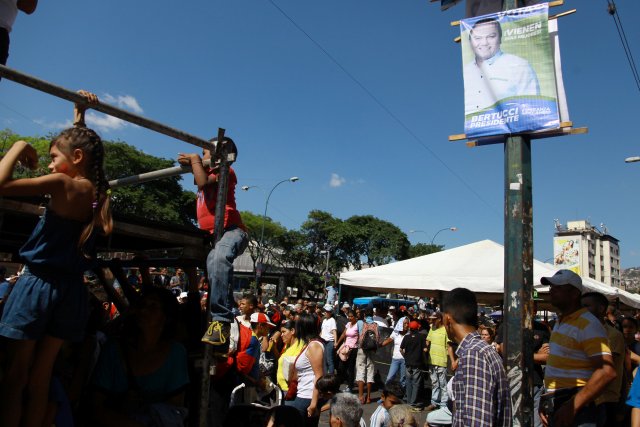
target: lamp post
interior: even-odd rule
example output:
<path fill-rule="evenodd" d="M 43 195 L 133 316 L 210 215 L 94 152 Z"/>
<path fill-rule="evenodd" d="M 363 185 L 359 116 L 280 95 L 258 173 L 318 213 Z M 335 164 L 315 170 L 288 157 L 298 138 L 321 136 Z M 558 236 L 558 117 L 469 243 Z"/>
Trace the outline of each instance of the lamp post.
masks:
<path fill-rule="evenodd" d="M 326 254 L 326 263 L 324 277 L 324 281 L 325 289 L 326 289 L 328 281 L 329 271 L 329 264 L 330 252 L 327 248 L 327 250 L 321 250 L 319 253 L 322 255 Z"/>
<path fill-rule="evenodd" d="M 257 257 L 258 263 L 256 271 L 256 285 L 258 285 L 260 281 L 261 272 L 262 266 L 262 248 L 264 236 L 264 232 L 267 213 L 268 205 L 271 196 L 273 192 L 277 187 L 283 183 L 287 182 L 291 182 L 293 183 L 299 180 L 299 177 L 295 176 L 288 178 L 280 181 L 274 185 L 269 193 L 265 203 L 264 213 L 262 219 L 260 240 L 258 246 L 258 255 Z M 242 189 L 246 191 L 252 187 L 248 186 L 243 186 Z"/>
<path fill-rule="evenodd" d="M 626 164 L 627 163 L 640 162 L 640 156 L 633 156 L 625 159 Z"/>
<path fill-rule="evenodd" d="M 433 237 L 430 244 L 433 245 L 436 237 L 437 237 L 440 232 L 447 230 L 449 230 L 453 232 L 457 231 L 457 227 L 447 227 L 437 231 Z"/>

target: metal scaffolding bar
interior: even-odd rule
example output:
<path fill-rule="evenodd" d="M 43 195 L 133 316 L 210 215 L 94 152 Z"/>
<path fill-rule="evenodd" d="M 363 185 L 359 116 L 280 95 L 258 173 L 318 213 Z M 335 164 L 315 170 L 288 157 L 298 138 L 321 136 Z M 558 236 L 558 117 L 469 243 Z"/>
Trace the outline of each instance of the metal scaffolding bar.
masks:
<path fill-rule="evenodd" d="M 149 172 L 111 180 L 109 182 L 110 187 L 114 188 L 119 186 L 139 184 L 154 180 L 166 178 L 191 172 L 193 168 L 189 165 L 183 166 L 183 165 L 167 168 Z M 210 158 L 203 161 L 203 167 L 209 167 L 211 163 Z"/>
<path fill-rule="evenodd" d="M 212 145 L 208 140 L 201 138 L 133 113 L 101 102 L 88 104 L 84 96 L 80 95 L 74 91 L 53 84 L 2 65 L 0 65 L 0 77 L 4 78 L 35 89 L 75 103 L 87 105 L 90 108 L 103 113 L 123 120 L 171 137 L 206 149 L 211 149 Z"/>

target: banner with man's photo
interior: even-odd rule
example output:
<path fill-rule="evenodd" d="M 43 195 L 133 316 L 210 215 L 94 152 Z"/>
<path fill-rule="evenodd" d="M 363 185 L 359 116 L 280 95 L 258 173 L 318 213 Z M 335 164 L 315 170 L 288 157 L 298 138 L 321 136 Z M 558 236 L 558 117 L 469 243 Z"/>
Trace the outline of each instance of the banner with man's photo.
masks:
<path fill-rule="evenodd" d="M 548 20 L 548 3 L 460 20 L 465 96 L 465 133 L 468 138 L 508 134 L 525 133 L 558 128 L 560 124 L 553 54 L 549 37 Z"/>

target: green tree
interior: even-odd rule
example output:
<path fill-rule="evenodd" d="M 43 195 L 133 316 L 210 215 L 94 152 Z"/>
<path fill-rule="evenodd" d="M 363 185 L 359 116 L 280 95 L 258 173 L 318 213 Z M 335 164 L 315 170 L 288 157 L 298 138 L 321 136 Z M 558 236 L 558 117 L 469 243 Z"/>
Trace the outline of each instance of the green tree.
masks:
<path fill-rule="evenodd" d="M 411 245 L 408 251 L 409 258 L 412 258 L 438 252 L 443 250 L 445 246 L 439 245 L 434 245 L 422 243 L 418 243 L 415 245 Z"/>
<path fill-rule="evenodd" d="M 329 256 L 330 260 L 329 271 L 334 273 L 349 265 L 349 256 L 348 256 L 353 238 L 349 230 L 341 219 L 333 217 L 330 213 L 318 210 L 313 210 L 309 212 L 307 221 L 301 226 L 301 233 L 305 236 L 309 260 L 308 261 L 309 265 L 315 266 L 315 271 L 322 272 L 325 268 L 326 255 L 321 251 L 329 251 Z"/>
<path fill-rule="evenodd" d="M 156 180 L 136 185 L 121 186 L 113 189 L 112 194 L 112 205 L 115 213 L 123 215 L 132 215 L 152 220 L 187 225 L 196 223 L 196 197 L 193 192 L 185 191 L 180 185 L 181 176 L 172 177 Z M 111 142 L 105 141 L 105 171 L 108 179 L 120 178 L 175 166 L 174 160 L 161 158 L 149 155 L 124 142 Z"/>
<path fill-rule="evenodd" d="M 260 250 L 264 259 L 270 260 L 279 257 L 279 240 L 282 235 L 287 233 L 287 229 L 279 223 L 275 222 L 269 217 L 264 218 L 264 238 L 262 244 L 262 248 L 259 249 L 260 244 L 260 239 L 263 223 L 263 216 L 255 214 L 249 211 L 242 211 L 241 215 L 243 222 L 247 228 L 250 240 L 250 244 L 247 249 L 249 252 L 254 264 L 254 270 L 260 254 L 257 252 Z"/>
<path fill-rule="evenodd" d="M 345 221 L 354 228 L 351 232 L 356 236 L 357 240 L 355 244 L 356 252 L 352 255 L 353 266 L 360 267 L 358 260 L 353 258 L 353 256 L 359 254 L 360 256 L 369 267 L 386 264 L 395 260 L 402 260 L 408 258 L 408 251 L 410 244 L 405 233 L 396 226 L 387 221 L 381 220 L 371 215 L 353 216 Z"/>
<path fill-rule="evenodd" d="M 158 221 L 186 225 L 194 225 L 196 220 L 195 193 L 184 190 L 180 185 L 181 175 L 169 178 L 148 182 L 143 184 L 123 186 L 113 189 L 111 195 L 113 212 L 117 215 L 131 215 Z M 174 166 L 174 160 L 161 158 L 149 155 L 123 142 L 103 141 L 105 149 L 105 172 L 108 179 L 119 178 Z M 15 177 L 25 177 L 40 176 L 49 172 L 47 167 L 50 162 L 49 145 L 55 134 L 51 134 L 46 137 L 27 137 L 18 135 L 9 130 L 0 131 L 0 151 L 4 154 L 15 141 L 22 139 L 30 143 L 37 151 L 39 158 L 39 166 L 34 172 L 18 166 Z"/>

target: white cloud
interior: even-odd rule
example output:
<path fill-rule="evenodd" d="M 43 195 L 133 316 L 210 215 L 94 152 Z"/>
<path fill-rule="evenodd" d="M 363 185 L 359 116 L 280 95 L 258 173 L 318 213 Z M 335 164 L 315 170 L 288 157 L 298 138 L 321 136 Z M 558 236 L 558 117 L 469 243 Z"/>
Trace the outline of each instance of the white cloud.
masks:
<path fill-rule="evenodd" d="M 137 126 L 117 118 L 90 110 L 85 113 L 85 121 L 87 126 L 95 129 L 101 132 L 106 132 L 115 130 L 119 130 L 127 126 Z M 122 109 L 129 110 L 137 114 L 144 113 L 135 97 L 128 95 L 122 95 L 114 96 L 108 93 L 99 97 L 100 101 L 117 107 Z M 64 129 L 74 126 L 71 119 L 61 122 L 49 121 L 42 119 L 36 119 L 35 122 L 45 128 L 50 129 Z"/>
<path fill-rule="evenodd" d="M 346 183 L 346 179 L 342 177 L 335 173 L 331 174 L 330 184 L 329 182 L 330 187 L 335 188 L 340 187 Z"/>
<path fill-rule="evenodd" d="M 34 122 L 39 125 L 46 129 L 65 129 L 73 126 L 72 120 L 70 119 L 63 122 L 49 121 L 42 119 L 34 119 Z"/>
<path fill-rule="evenodd" d="M 135 126 L 131 124 L 115 117 L 99 113 L 88 111 L 85 116 L 85 120 L 88 126 L 96 129 L 102 132 L 106 132 L 121 129 L 127 126 Z M 143 113 L 143 111 L 135 97 L 128 95 L 120 95 L 116 96 L 106 93 L 99 98 L 102 102 L 113 105 L 119 108 L 132 111 L 134 113 L 139 114 Z"/>
<path fill-rule="evenodd" d="M 133 96 L 129 95 L 119 95 L 115 97 L 109 94 L 106 94 L 101 97 L 102 101 L 109 104 L 114 104 L 119 107 L 130 110 L 135 113 L 140 115 L 143 111 L 138 102 Z"/>
<path fill-rule="evenodd" d="M 85 121 L 88 127 L 96 129 L 103 132 L 113 130 L 118 130 L 126 126 L 127 122 L 112 116 L 92 112 L 88 111 L 85 115 Z"/>

